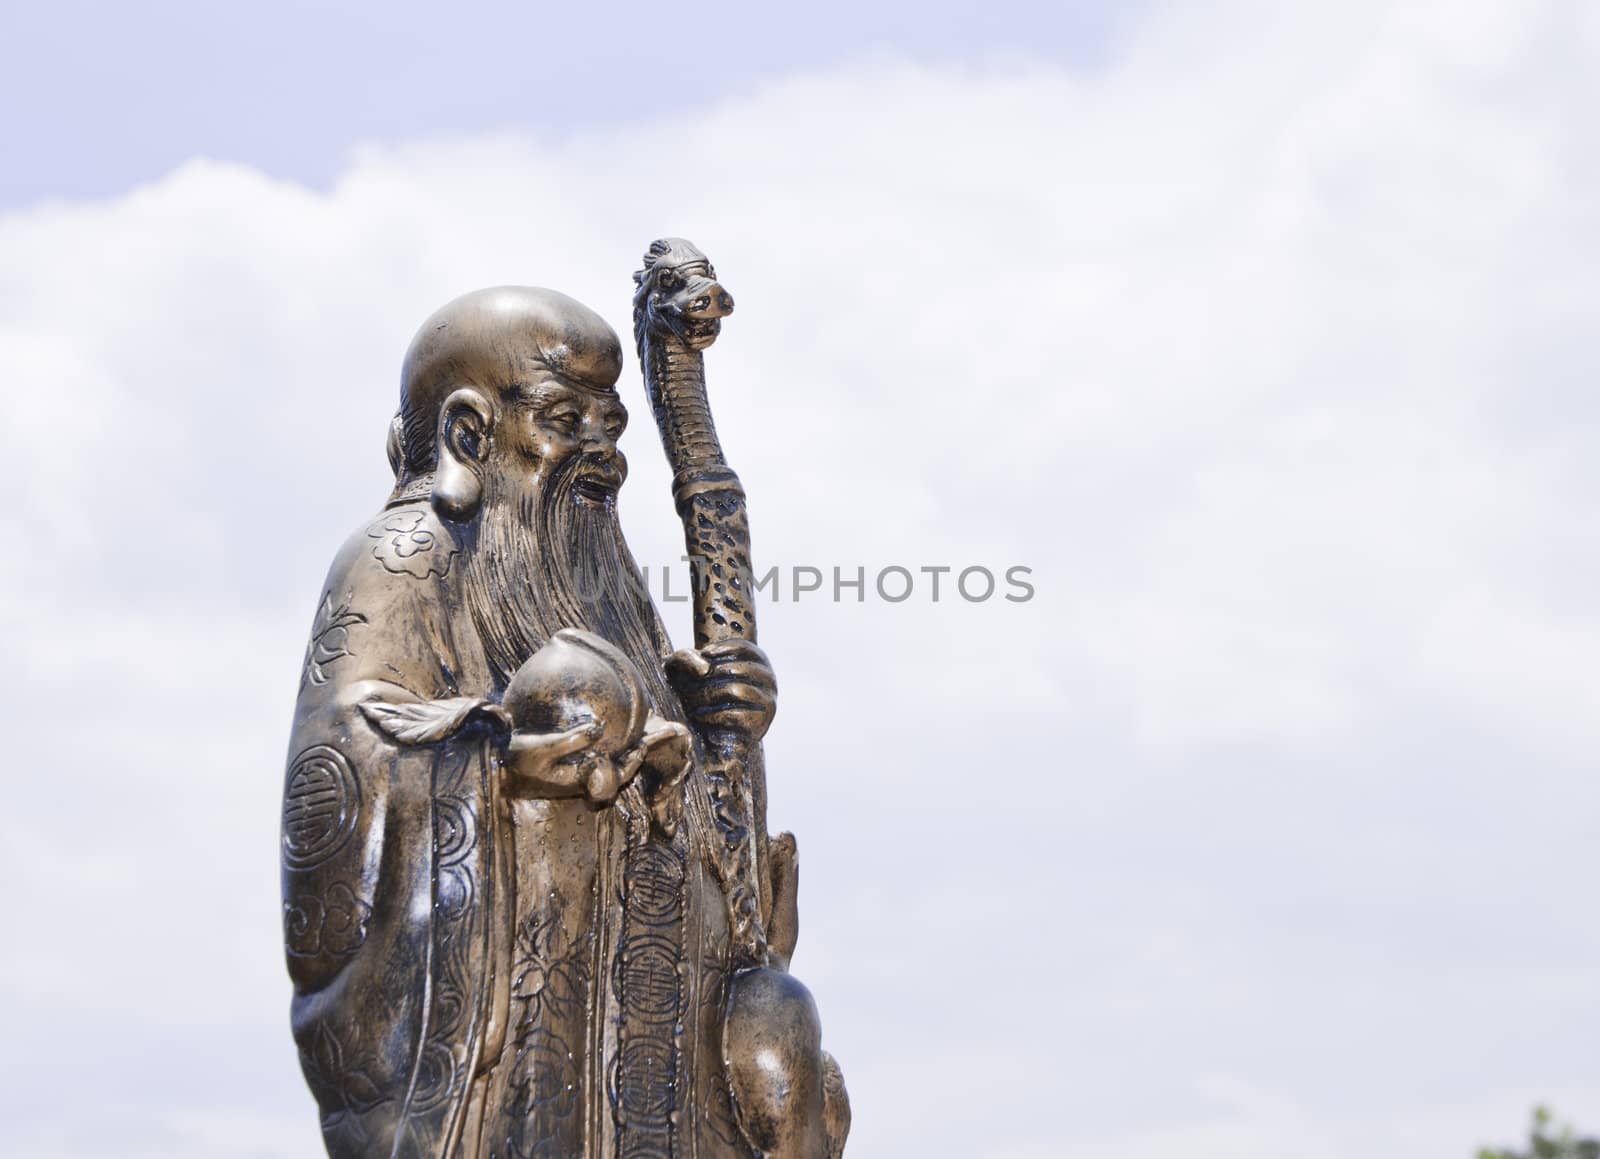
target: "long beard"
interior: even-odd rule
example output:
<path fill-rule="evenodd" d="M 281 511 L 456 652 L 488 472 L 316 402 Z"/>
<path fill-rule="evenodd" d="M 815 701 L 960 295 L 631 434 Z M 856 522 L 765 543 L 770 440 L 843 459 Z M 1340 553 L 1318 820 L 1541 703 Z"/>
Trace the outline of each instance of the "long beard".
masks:
<path fill-rule="evenodd" d="M 559 629 L 571 627 L 591 631 L 615 645 L 638 666 L 652 710 L 669 718 L 682 719 L 682 710 L 662 675 L 661 659 L 670 646 L 641 574 L 623 537 L 614 502 L 601 503 L 579 498 L 572 486 L 581 461 L 574 455 L 537 487 L 519 486 L 495 476 L 488 478 L 482 515 L 464 537 L 463 594 L 498 690 L 502 692 L 517 669 Z"/>

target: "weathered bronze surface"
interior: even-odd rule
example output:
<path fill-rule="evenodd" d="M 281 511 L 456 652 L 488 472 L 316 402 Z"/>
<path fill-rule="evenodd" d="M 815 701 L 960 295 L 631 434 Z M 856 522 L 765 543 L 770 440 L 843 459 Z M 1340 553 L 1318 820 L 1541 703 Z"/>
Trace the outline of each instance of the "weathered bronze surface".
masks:
<path fill-rule="evenodd" d="M 675 653 L 618 526 L 616 503 L 627 465 L 617 445 L 628 416 L 615 387 L 623 361 L 616 332 L 584 305 L 550 290 L 507 286 L 464 295 L 426 320 L 407 353 L 388 447 L 397 482 L 384 508 L 346 541 L 323 586 L 302 673 L 283 797 L 282 873 L 293 1030 L 330 1156 L 470 1159 L 838 1157 L 850 1115 L 839 1067 L 823 1050 L 812 997 L 787 971 L 797 934 L 795 839 L 767 836 L 762 741 L 775 709 L 776 681 L 756 638 L 744 493 L 724 459 L 707 404 L 703 356 L 734 304 L 703 254 L 684 240 L 653 243 L 635 280 L 635 337 L 695 572 L 695 648 Z"/>

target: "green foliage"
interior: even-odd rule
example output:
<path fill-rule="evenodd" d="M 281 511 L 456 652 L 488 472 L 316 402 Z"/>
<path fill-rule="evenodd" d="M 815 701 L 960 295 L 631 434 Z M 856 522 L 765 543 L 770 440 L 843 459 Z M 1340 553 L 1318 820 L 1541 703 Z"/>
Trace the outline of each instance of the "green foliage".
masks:
<path fill-rule="evenodd" d="M 1476 1159 L 1600 1159 L 1600 1140 L 1592 1138 L 1578 1138 L 1569 1125 L 1555 1126 L 1553 1116 L 1548 1108 L 1541 1106 L 1534 1109 L 1527 1150 L 1483 1148 L 1478 1151 Z"/>

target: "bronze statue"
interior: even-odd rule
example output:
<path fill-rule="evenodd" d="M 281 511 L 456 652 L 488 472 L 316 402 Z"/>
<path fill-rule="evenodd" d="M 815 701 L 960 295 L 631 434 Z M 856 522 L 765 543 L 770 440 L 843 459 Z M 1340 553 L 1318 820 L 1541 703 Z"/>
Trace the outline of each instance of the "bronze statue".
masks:
<path fill-rule="evenodd" d="M 702 252 L 677 239 L 653 243 L 635 280 L 635 336 L 695 569 L 695 649 L 674 652 L 621 534 L 615 507 L 627 464 L 616 444 L 628 417 L 615 388 L 623 358 L 616 332 L 584 305 L 551 290 L 504 286 L 459 297 L 426 320 L 407 352 L 388 448 L 397 483 L 382 512 L 352 535 L 331 566 L 307 647 L 285 781 L 282 848 L 285 928 L 294 1032 L 330 1156 L 448 1159 L 838 1157 L 849 1128 L 848 1100 L 806 989 L 787 973 L 797 931 L 794 838 L 767 838 L 762 740 L 775 710 L 775 678 L 756 640 L 744 496 L 720 449 L 706 402 L 703 353 L 734 306 Z"/>

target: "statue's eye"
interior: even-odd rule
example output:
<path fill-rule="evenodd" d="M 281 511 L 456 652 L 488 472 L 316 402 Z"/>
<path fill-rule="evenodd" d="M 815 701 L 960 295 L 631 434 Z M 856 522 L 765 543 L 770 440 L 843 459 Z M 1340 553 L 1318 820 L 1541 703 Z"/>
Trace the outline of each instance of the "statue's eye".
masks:
<path fill-rule="evenodd" d="M 627 421 L 626 415 L 619 412 L 611 412 L 605 420 L 605 427 L 608 437 L 614 440 L 620 437 L 626 427 Z"/>
<path fill-rule="evenodd" d="M 563 409 L 547 414 L 546 419 L 549 424 L 565 434 L 571 435 L 576 431 L 579 421 L 579 415 L 575 410 Z"/>
<path fill-rule="evenodd" d="M 679 283 L 679 279 L 676 273 L 670 270 L 665 270 L 658 276 L 658 285 L 663 289 L 671 289 L 676 287 Z"/>

